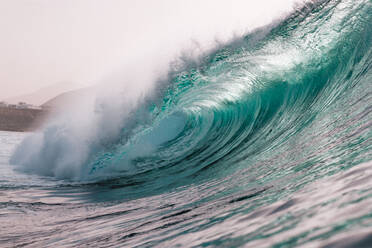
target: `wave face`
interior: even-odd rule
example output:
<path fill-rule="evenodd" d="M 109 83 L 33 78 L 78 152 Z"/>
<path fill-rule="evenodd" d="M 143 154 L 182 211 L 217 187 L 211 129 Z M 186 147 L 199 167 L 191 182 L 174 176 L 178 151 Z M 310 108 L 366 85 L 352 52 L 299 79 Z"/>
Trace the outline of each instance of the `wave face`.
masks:
<path fill-rule="evenodd" d="M 321 1 L 307 4 L 296 11 L 281 23 L 260 29 L 202 56 L 198 61 L 187 60 L 172 67 L 170 71 L 163 90 L 156 99 L 149 100 L 122 117 L 117 131 L 102 134 L 104 126 L 88 139 L 76 132 L 65 122 L 52 124 L 46 127 L 43 132 L 27 139 L 13 156 L 13 163 L 20 164 L 28 170 L 47 175 L 78 180 L 86 180 L 139 175 L 153 180 L 158 177 L 168 185 L 208 169 L 218 174 L 228 174 L 238 169 L 249 167 L 257 161 L 270 160 L 286 151 L 292 150 L 293 142 L 303 142 L 307 138 L 302 131 L 320 115 L 332 115 L 329 109 L 334 102 L 344 97 L 357 84 L 366 84 L 371 62 L 371 14 L 371 3 L 367 1 Z M 308 150 L 320 159 L 324 154 L 310 144 Z M 75 156 L 76 150 L 85 156 Z M 104 122 L 110 123 L 110 119 L 105 117 Z M 119 115 L 125 114 L 116 110 Z M 87 116 L 93 120 L 95 116 Z"/>
<path fill-rule="evenodd" d="M 136 247 L 217 246 L 230 247 L 247 246 L 312 247 L 369 246 L 371 238 L 371 213 L 372 107 L 372 4 L 370 0 L 330 0 L 307 2 L 281 21 L 259 29 L 202 55 L 197 59 L 181 59 L 173 64 L 166 77 L 157 81 L 155 93 L 145 97 L 96 99 L 89 103 L 90 113 L 80 112 L 67 118 L 63 115 L 47 125 L 43 130 L 26 138 L 16 150 L 11 161 L 18 169 L 47 177 L 38 178 L 33 185 L 21 185 L 22 203 L 6 202 L 10 212 L 20 208 L 19 213 L 9 218 L 9 223 L 17 223 L 21 217 L 28 220 L 21 236 L 17 230 L 2 229 L 9 241 L 21 244 L 45 245 L 44 240 L 53 239 L 47 244 L 61 246 L 119 246 Z M 23 199 L 42 199 L 30 205 Z M 16 186 L 6 186 L 9 191 Z M 48 180 L 48 184 L 39 183 Z"/>

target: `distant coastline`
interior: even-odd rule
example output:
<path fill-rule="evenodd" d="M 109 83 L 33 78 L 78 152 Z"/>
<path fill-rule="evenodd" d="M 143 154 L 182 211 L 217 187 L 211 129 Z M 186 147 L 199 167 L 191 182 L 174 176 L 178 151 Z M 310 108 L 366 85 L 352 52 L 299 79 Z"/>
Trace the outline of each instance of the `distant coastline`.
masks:
<path fill-rule="evenodd" d="M 18 105 L 12 105 L 6 106 L 2 105 L 4 106 L 0 106 L 0 131 L 9 131 L 22 132 L 33 131 L 40 127 L 46 119 L 48 117 L 49 111 L 40 107 L 28 107 L 23 108 Z"/>
<path fill-rule="evenodd" d="M 24 102 L 18 102 L 18 104 L 7 103 L 6 101 L 0 101 L 0 131 L 10 131 L 23 132 L 34 131 L 42 126 L 46 122 L 48 117 L 52 114 L 55 114 L 70 108 L 74 108 L 76 104 L 79 100 L 83 101 L 92 100 L 95 92 L 94 88 L 87 88 L 65 92 L 53 97 L 39 106 L 38 106 Z"/>

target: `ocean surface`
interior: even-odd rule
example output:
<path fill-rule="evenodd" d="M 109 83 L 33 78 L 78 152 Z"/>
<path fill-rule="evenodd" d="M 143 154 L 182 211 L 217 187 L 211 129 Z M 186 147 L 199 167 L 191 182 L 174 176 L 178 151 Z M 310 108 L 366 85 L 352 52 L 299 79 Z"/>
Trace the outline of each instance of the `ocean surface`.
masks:
<path fill-rule="evenodd" d="M 95 110 L 86 122 L 74 122 L 74 118 L 57 118 L 35 133 L 0 132 L 0 247 L 356 247 L 372 247 L 372 2 L 368 0 L 331 0 L 327 1 L 311 1 L 299 7 L 287 17 L 219 46 L 195 59 L 185 58 L 171 66 L 165 78 L 158 79 L 158 91 L 128 110 L 111 115 L 104 104 L 97 104 Z"/>

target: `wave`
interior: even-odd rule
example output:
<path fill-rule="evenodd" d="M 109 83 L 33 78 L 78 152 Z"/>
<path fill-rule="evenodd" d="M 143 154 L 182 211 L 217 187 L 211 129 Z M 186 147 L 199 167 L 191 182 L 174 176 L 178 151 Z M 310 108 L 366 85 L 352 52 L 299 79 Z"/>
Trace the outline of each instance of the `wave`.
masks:
<path fill-rule="evenodd" d="M 26 138 L 13 155 L 11 163 L 28 172 L 60 178 L 81 181 L 100 181 L 119 177 L 123 185 L 135 181 L 147 182 L 148 187 L 165 188 L 192 178 L 203 177 L 213 178 L 233 173 L 240 168 L 246 168 L 255 161 L 263 161 L 271 156 L 280 156 L 277 151 L 285 151 L 293 140 L 302 139 L 302 130 L 310 125 L 317 115 L 328 112 L 330 106 L 358 83 L 365 82 L 371 67 L 371 32 L 372 12 L 371 2 L 367 0 L 347 1 L 311 1 L 298 8 L 284 20 L 256 30 L 195 59 L 184 59 L 172 64 L 166 78 L 156 80 L 157 89 L 147 96 L 137 94 L 133 97 L 128 97 L 128 93 L 118 94 L 114 97 L 94 98 L 87 103 L 88 112 L 75 112 L 71 115 L 65 113 L 47 124 L 43 130 Z"/>

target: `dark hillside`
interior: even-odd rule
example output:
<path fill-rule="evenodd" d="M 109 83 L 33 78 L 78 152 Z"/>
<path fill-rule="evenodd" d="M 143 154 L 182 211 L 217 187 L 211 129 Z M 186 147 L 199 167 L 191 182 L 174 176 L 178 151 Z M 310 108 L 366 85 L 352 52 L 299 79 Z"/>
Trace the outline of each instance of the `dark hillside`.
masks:
<path fill-rule="evenodd" d="M 20 131 L 18 132 L 32 131 L 38 128 L 44 122 L 47 117 L 48 113 L 49 112 L 41 109 L 20 109 L 9 107 L 0 107 L 0 130 L 5 131 Z"/>

